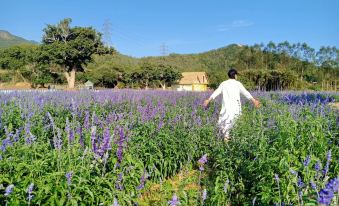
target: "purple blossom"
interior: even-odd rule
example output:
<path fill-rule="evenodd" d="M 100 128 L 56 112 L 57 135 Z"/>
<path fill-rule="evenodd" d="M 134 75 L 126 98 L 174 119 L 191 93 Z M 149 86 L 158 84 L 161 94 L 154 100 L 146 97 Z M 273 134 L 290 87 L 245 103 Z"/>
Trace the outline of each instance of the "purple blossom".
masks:
<path fill-rule="evenodd" d="M 11 138 L 13 134 L 13 132 L 9 132 L 7 127 L 5 125 L 4 127 L 5 133 L 7 138 L 10 139 L 11 139 Z"/>
<path fill-rule="evenodd" d="M 68 118 L 66 118 L 66 125 L 65 130 L 67 134 L 68 138 L 68 143 L 71 144 L 74 140 L 74 132 L 73 127 L 72 129 Z"/>
<path fill-rule="evenodd" d="M 85 112 L 84 124 L 83 125 L 86 130 L 88 130 L 90 128 L 90 124 L 89 117 L 90 115 L 88 111 Z"/>
<path fill-rule="evenodd" d="M 298 174 L 299 173 L 294 170 L 290 168 L 290 173 L 293 175 L 297 176 Z"/>
<path fill-rule="evenodd" d="M 204 189 L 202 194 L 202 198 L 203 202 L 207 199 L 207 191 L 208 190 Z"/>
<path fill-rule="evenodd" d="M 5 190 L 4 196 L 7 197 L 13 192 L 14 185 L 12 184 L 11 184 L 7 186 Z"/>
<path fill-rule="evenodd" d="M 275 174 L 274 180 L 275 179 L 278 183 L 280 179 L 279 178 L 278 174 Z"/>
<path fill-rule="evenodd" d="M 69 172 L 67 172 L 65 176 L 67 180 L 67 184 L 70 185 L 71 185 L 73 174 L 73 172 L 71 171 Z"/>
<path fill-rule="evenodd" d="M 299 189 L 298 195 L 300 199 L 301 200 L 302 200 L 303 194 L 304 193 L 300 190 Z M 302 205 L 303 205 L 303 204 L 302 203 Z"/>
<path fill-rule="evenodd" d="M 36 138 L 35 137 L 31 132 L 30 127 L 30 123 L 26 123 L 25 128 L 25 140 L 26 144 L 32 144 L 35 140 Z"/>
<path fill-rule="evenodd" d="M 298 177 L 297 185 L 300 189 L 301 188 L 305 185 L 304 184 L 302 181 L 301 177 Z"/>
<path fill-rule="evenodd" d="M 34 185 L 32 182 L 27 189 L 28 197 L 27 198 L 30 202 L 34 196 L 35 195 L 32 195 L 33 190 L 34 186 Z"/>
<path fill-rule="evenodd" d="M 204 170 L 204 167 L 203 167 L 207 162 L 207 154 L 204 154 L 198 161 L 199 166 L 199 170 L 202 171 Z"/>
<path fill-rule="evenodd" d="M 96 126 L 92 126 L 91 129 L 91 137 L 92 151 L 95 153 L 97 153 L 97 149 L 96 140 L 97 139 L 96 134 L 96 128 L 97 130 Z"/>
<path fill-rule="evenodd" d="M 13 137 L 13 141 L 15 142 L 19 141 L 19 136 L 22 130 L 22 128 L 18 128 L 20 129 L 16 129 L 16 131 L 14 135 L 11 137 Z"/>
<path fill-rule="evenodd" d="M 103 140 L 100 150 L 101 148 L 101 151 L 105 152 L 109 150 L 111 150 L 111 140 L 110 131 L 109 127 L 107 127 L 104 129 Z"/>
<path fill-rule="evenodd" d="M 321 170 L 321 164 L 319 160 L 318 160 L 315 165 L 315 167 L 314 167 L 317 172 Z"/>
<path fill-rule="evenodd" d="M 329 150 L 327 154 L 327 161 L 331 161 L 331 157 L 332 155 L 331 154 L 331 150 Z"/>
<path fill-rule="evenodd" d="M 319 204 L 330 205 L 334 196 L 337 191 L 338 193 L 339 187 L 339 177 L 332 179 L 326 184 L 325 188 L 321 189 L 320 193 L 319 194 L 318 202 Z"/>
<path fill-rule="evenodd" d="M 229 184 L 229 180 L 227 179 L 224 185 L 224 192 L 227 193 L 228 186 Z"/>
<path fill-rule="evenodd" d="M 176 194 L 175 194 L 171 197 L 173 198 L 169 201 L 168 202 L 169 205 L 172 206 L 176 206 L 180 204 L 180 202 Z"/>
<path fill-rule="evenodd" d="M 118 179 L 117 179 L 115 184 L 115 188 L 119 190 L 123 190 L 122 182 L 123 178 L 123 172 L 122 172 L 118 175 Z"/>
<path fill-rule="evenodd" d="M 159 120 L 157 128 L 158 132 L 163 126 L 163 120 L 161 120 L 163 119 Z"/>
<path fill-rule="evenodd" d="M 204 171 L 204 167 L 201 165 L 200 167 L 199 165 L 199 170 L 202 171 Z"/>
<path fill-rule="evenodd" d="M 316 184 L 312 181 L 310 183 L 312 189 L 317 190 L 317 188 Z"/>
<path fill-rule="evenodd" d="M 304 161 L 303 165 L 305 166 L 303 167 L 306 167 L 310 164 L 311 156 L 312 155 L 308 155 Z"/>
<path fill-rule="evenodd" d="M 83 147 L 84 147 L 84 143 L 83 140 L 84 142 L 83 137 L 82 128 L 79 122 L 78 125 L 76 129 L 76 133 L 79 137 L 79 144 Z"/>
<path fill-rule="evenodd" d="M 72 143 L 74 140 L 75 134 L 74 136 L 74 131 L 72 128 L 69 132 L 69 143 Z"/>
<path fill-rule="evenodd" d="M 54 131 L 55 125 L 54 120 L 50 113 L 48 112 L 47 111 L 47 115 L 50 121 L 50 125 Z"/>
<path fill-rule="evenodd" d="M 119 138 L 118 143 L 117 141 L 118 147 L 116 152 L 117 158 L 118 156 L 118 161 L 116 166 L 119 166 L 122 160 L 123 156 L 123 152 L 125 137 L 125 135 L 123 127 L 119 127 L 121 128 L 118 128 Z"/>
<path fill-rule="evenodd" d="M 62 144 L 61 131 L 59 128 L 56 128 L 57 132 L 57 136 L 54 136 L 53 139 L 54 148 L 60 151 L 62 147 Z"/>
<path fill-rule="evenodd" d="M 0 149 L 1 151 L 5 151 L 8 146 L 12 146 L 13 145 L 12 141 L 8 138 L 7 138 L 3 140 L 2 141 L 2 145 L 1 143 Z"/>
<path fill-rule="evenodd" d="M 139 186 L 138 185 L 137 190 L 140 190 L 144 188 L 145 187 L 145 183 L 148 175 L 147 174 L 146 170 L 144 170 L 144 172 L 141 178 Z"/>
<path fill-rule="evenodd" d="M 69 173 L 68 171 L 65 175 L 66 179 L 67 179 L 68 191 L 68 199 L 71 199 L 72 198 L 71 194 L 71 190 L 70 186 L 72 182 L 73 173 L 71 170 Z"/>
<path fill-rule="evenodd" d="M 120 206 L 118 203 L 118 201 L 114 196 L 113 206 Z"/>
<path fill-rule="evenodd" d="M 331 150 L 329 150 L 327 154 L 327 161 L 325 167 L 323 171 L 323 175 L 326 176 L 329 170 L 329 166 L 332 159 L 331 158 Z"/>

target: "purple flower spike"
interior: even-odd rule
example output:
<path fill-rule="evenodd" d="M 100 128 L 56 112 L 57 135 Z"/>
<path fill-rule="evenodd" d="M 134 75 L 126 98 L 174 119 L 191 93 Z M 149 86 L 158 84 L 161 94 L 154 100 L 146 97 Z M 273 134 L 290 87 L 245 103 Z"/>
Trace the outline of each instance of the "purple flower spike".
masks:
<path fill-rule="evenodd" d="M 5 190 L 4 196 L 7 197 L 13 192 L 14 185 L 12 184 L 8 186 L 7 186 Z"/>
<path fill-rule="evenodd" d="M 278 183 L 280 179 L 279 178 L 278 174 L 275 174 L 275 178 L 274 178 Z"/>
<path fill-rule="evenodd" d="M 206 162 L 207 164 L 207 154 L 204 155 L 198 160 L 199 168 L 200 171 L 204 171 L 204 166 Z"/>
<path fill-rule="evenodd" d="M 204 202 L 207 198 L 207 191 L 208 190 L 204 189 L 202 195 L 202 199 Z"/>
<path fill-rule="evenodd" d="M 304 161 L 303 165 L 305 166 L 303 167 L 306 167 L 310 164 L 311 156 L 310 154 L 309 157 L 308 155 Z"/>
<path fill-rule="evenodd" d="M 228 184 L 229 186 L 229 180 L 227 179 L 224 185 L 224 191 L 227 195 Z"/>
<path fill-rule="evenodd" d="M 118 201 L 115 197 L 114 199 L 113 206 L 120 206 L 118 203 Z"/>
<path fill-rule="evenodd" d="M 327 161 L 324 169 L 323 170 L 323 175 L 326 176 L 328 172 L 330 163 L 332 159 L 331 157 L 332 155 L 331 154 L 331 150 L 329 150 L 327 154 Z"/>
<path fill-rule="evenodd" d="M 312 181 L 310 183 L 312 189 L 317 190 L 317 188 L 316 184 Z"/>
<path fill-rule="evenodd" d="M 207 164 L 207 154 L 204 154 L 198 161 L 199 164 L 204 165 L 206 162 Z"/>
<path fill-rule="evenodd" d="M 314 167 L 317 172 L 321 170 L 321 164 L 319 160 L 318 160 L 315 165 L 315 167 Z"/>
<path fill-rule="evenodd" d="M 72 185 L 71 184 L 73 173 L 71 170 L 70 172 L 66 173 L 65 177 L 66 177 L 68 185 Z"/>
<path fill-rule="evenodd" d="M 290 168 L 290 173 L 293 175 L 297 176 L 298 174 L 299 173 L 294 170 Z"/>
<path fill-rule="evenodd" d="M 325 188 L 320 190 L 318 201 L 319 204 L 330 205 L 334 197 L 335 193 L 337 193 L 339 189 L 339 177 L 338 177 L 331 180 L 326 184 Z"/>
<path fill-rule="evenodd" d="M 304 184 L 302 181 L 301 177 L 298 177 L 297 185 L 300 189 L 301 188 L 305 185 Z"/>
<path fill-rule="evenodd" d="M 32 195 L 33 190 L 34 186 L 34 185 L 32 182 L 27 189 L 28 197 L 26 198 L 30 201 L 33 199 L 34 195 Z"/>
<path fill-rule="evenodd" d="M 167 203 L 171 206 L 176 206 L 180 204 L 180 200 L 179 202 L 177 195 L 175 193 L 172 197 L 172 199 Z"/>

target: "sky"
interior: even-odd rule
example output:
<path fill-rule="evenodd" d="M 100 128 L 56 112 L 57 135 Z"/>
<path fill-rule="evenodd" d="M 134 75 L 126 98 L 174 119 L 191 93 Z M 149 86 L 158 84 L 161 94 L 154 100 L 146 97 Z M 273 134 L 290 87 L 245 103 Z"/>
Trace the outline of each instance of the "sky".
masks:
<path fill-rule="evenodd" d="M 59 0 L 55 1 L 45 0 L 0 0 L 0 30 L 6 30 L 13 34 L 29 40 L 42 41 L 43 29 L 48 24 L 56 24 L 64 18 L 72 18 L 72 26 L 91 26 L 103 34 L 106 41 L 121 53 L 132 57 L 155 56 L 172 53 L 184 54 L 191 53 L 199 53 L 226 46 L 230 44 L 252 45 L 256 43 L 281 42 L 286 40 L 292 43 L 305 42 L 317 50 L 322 46 L 334 46 L 339 47 L 339 0 L 207 0 Z"/>

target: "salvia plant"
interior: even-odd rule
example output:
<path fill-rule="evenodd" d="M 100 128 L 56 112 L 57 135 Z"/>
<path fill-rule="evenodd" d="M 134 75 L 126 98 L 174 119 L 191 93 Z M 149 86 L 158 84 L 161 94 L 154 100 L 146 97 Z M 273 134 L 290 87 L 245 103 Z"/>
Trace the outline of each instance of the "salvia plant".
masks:
<path fill-rule="evenodd" d="M 339 205 L 339 199 L 339 122 L 339 110 L 329 104 L 338 100 L 339 94 L 334 92 L 320 93 L 290 92 L 256 92 L 252 94 L 261 100 L 262 106 L 257 110 L 244 101 L 242 114 L 231 131 L 231 141 L 224 142 L 217 125 L 221 101 L 215 101 L 206 108 L 202 107 L 203 100 L 210 96 L 210 92 L 197 93 L 193 92 L 117 90 L 69 92 L 64 91 L 42 92 L 18 92 L 0 93 L 0 205 L 168 205 L 222 205 Z M 190 185 L 186 187 L 184 182 L 178 182 L 179 186 L 175 188 L 166 182 L 178 176 L 185 176 Z M 153 188 L 157 188 L 158 197 L 151 201 L 147 201 Z"/>

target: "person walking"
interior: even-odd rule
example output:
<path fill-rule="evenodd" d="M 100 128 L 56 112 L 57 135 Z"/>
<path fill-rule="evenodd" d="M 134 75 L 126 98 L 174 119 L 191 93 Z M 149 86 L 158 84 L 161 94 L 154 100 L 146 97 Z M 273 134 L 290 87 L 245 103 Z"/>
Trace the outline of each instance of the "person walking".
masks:
<path fill-rule="evenodd" d="M 236 119 L 241 115 L 241 107 L 240 94 L 244 95 L 247 99 L 251 101 L 256 108 L 260 108 L 260 102 L 253 97 L 246 89 L 241 82 L 237 81 L 237 77 L 238 73 L 236 69 L 230 69 L 228 72 L 228 80 L 222 82 L 219 86 L 212 94 L 209 98 L 204 101 L 203 106 L 207 107 L 211 100 L 213 100 L 222 93 L 222 106 L 219 117 L 218 124 L 223 136 L 225 141 L 230 139 L 229 133 L 234 124 Z"/>

